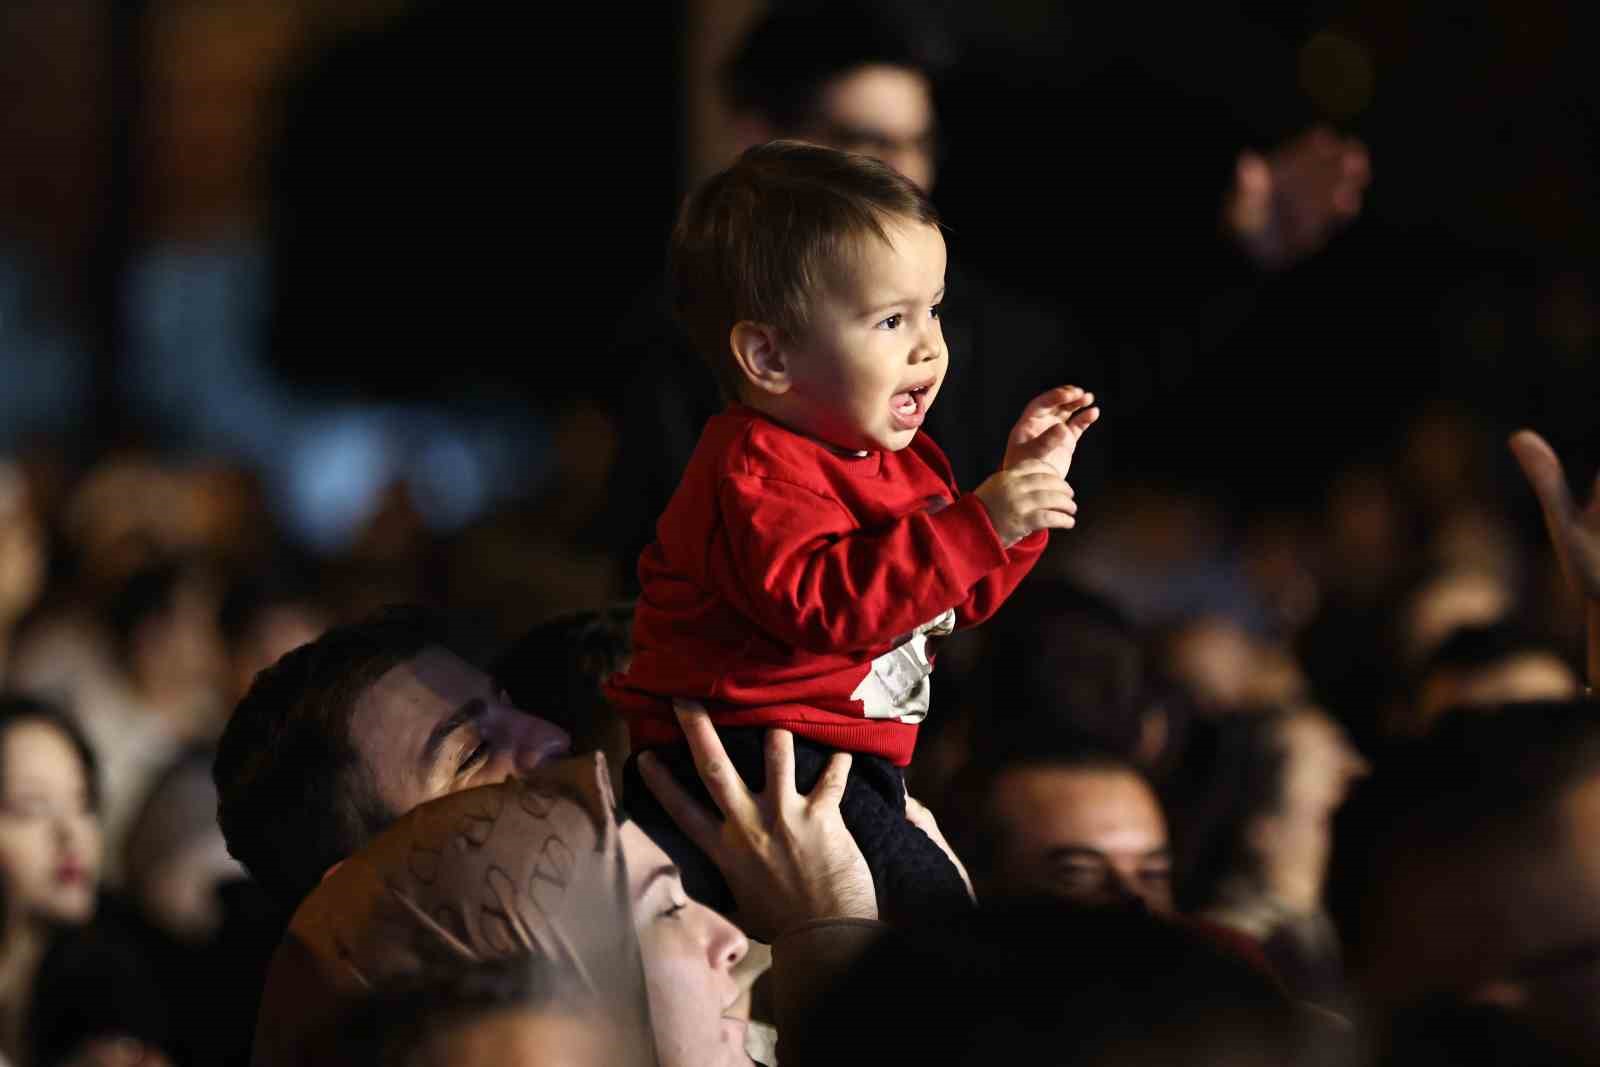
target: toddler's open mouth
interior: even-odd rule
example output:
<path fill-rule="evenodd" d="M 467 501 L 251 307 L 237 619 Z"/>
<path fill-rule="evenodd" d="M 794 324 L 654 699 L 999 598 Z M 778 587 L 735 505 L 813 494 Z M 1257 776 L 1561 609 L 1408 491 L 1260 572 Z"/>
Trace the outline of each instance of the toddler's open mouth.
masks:
<path fill-rule="evenodd" d="M 931 381 L 894 394 L 891 399 L 891 410 L 895 421 L 899 429 L 914 429 L 921 426 L 927 413 L 931 391 L 934 383 Z"/>

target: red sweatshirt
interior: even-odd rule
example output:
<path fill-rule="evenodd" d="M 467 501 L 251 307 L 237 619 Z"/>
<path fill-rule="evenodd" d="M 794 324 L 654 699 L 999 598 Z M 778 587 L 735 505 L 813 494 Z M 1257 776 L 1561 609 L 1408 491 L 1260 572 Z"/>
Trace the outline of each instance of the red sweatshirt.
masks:
<path fill-rule="evenodd" d="M 642 593 L 635 613 L 631 667 L 608 684 L 608 695 L 628 721 L 635 749 L 682 741 L 669 699 L 675 696 L 704 702 L 718 726 L 779 726 L 836 749 L 880 755 L 901 766 L 909 763 L 927 702 L 929 658 L 921 632 L 948 633 L 951 625 L 972 626 L 990 617 L 1036 562 L 1048 539 L 1043 530 L 1005 550 L 979 498 L 957 493 L 948 460 L 932 440 L 920 432 L 904 451 L 841 455 L 740 405 L 711 419 L 639 565 Z"/>

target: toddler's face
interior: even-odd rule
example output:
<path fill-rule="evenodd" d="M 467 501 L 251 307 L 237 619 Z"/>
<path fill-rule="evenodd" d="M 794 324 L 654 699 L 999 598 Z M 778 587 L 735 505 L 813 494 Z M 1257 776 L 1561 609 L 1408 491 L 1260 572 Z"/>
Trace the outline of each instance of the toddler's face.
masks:
<path fill-rule="evenodd" d="M 899 451 L 910 444 L 937 395 L 947 367 L 948 356 L 937 309 L 944 296 L 946 257 L 944 240 L 936 227 L 911 220 L 887 225 L 888 244 L 870 236 L 858 242 L 855 257 L 818 296 L 809 327 L 789 351 L 790 379 L 786 418 L 800 430 L 843 449 Z"/>

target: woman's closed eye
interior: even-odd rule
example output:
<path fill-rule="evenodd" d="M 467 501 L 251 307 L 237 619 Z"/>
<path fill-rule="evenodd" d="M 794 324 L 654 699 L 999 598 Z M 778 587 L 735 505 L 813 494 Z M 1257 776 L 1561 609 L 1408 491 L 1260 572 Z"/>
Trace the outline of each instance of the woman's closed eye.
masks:
<path fill-rule="evenodd" d="M 488 758 L 490 746 L 487 740 L 480 740 L 477 746 L 470 750 L 462 761 L 459 767 L 459 773 L 466 773 L 482 763 Z"/>

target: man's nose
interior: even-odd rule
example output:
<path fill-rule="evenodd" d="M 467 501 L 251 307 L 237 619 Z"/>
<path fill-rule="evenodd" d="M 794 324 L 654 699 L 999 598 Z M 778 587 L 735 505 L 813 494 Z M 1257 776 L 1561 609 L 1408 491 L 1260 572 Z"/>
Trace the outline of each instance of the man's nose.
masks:
<path fill-rule="evenodd" d="M 518 771 L 532 769 L 550 760 L 569 754 L 572 746 L 571 736 L 559 726 L 535 715 L 518 711 L 514 713 L 511 742 Z"/>

